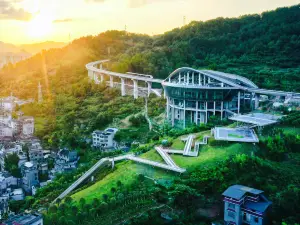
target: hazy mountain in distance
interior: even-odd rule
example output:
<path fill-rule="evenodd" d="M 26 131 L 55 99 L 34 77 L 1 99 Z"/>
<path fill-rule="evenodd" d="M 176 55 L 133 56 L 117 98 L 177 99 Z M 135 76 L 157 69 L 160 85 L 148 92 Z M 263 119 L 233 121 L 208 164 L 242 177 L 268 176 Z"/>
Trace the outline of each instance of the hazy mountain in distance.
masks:
<path fill-rule="evenodd" d="M 17 53 L 21 52 L 21 49 L 16 46 L 12 44 L 6 43 L 0 41 L 0 54 L 3 53 L 1 54 L 6 53 Z"/>
<path fill-rule="evenodd" d="M 19 47 L 19 48 L 24 50 L 32 54 L 35 54 L 43 50 L 47 50 L 53 48 L 60 48 L 65 46 L 67 44 L 63 42 L 46 41 L 46 42 L 37 43 L 29 44 L 25 44 L 17 46 Z"/>

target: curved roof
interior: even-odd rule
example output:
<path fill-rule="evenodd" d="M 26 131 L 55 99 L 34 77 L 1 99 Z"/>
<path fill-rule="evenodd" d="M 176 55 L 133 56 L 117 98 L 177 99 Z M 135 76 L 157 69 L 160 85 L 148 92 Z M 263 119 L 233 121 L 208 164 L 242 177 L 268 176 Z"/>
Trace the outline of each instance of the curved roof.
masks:
<path fill-rule="evenodd" d="M 164 82 L 168 82 L 168 79 L 173 77 L 179 73 L 182 72 L 186 72 L 186 71 L 199 73 L 204 74 L 207 76 L 220 81 L 231 86 L 244 89 L 246 87 L 244 87 L 236 82 L 230 79 L 226 79 L 226 77 L 215 74 L 210 71 L 201 70 L 197 70 L 189 67 L 181 67 L 183 68 L 179 68 L 172 72 L 164 81 Z"/>

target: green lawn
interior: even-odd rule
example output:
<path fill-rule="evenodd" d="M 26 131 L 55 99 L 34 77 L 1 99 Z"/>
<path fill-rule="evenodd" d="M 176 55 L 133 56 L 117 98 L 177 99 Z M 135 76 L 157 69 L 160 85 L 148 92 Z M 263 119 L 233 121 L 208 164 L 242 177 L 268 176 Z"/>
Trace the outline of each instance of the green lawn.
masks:
<path fill-rule="evenodd" d="M 111 195 L 111 188 L 116 187 L 117 180 L 121 181 L 124 186 L 128 186 L 134 182 L 139 174 L 143 174 L 147 177 L 154 179 L 174 180 L 173 179 L 180 174 L 173 172 L 167 171 L 149 166 L 129 161 L 116 163 L 115 169 L 101 180 L 87 188 L 72 195 L 72 197 L 75 201 L 79 201 L 80 198 L 85 198 L 87 202 L 91 202 L 93 198 L 102 198 L 103 194 Z M 234 143 L 227 146 L 219 146 L 213 147 L 208 145 L 200 147 L 199 157 L 188 157 L 180 155 L 171 155 L 171 156 L 178 166 L 191 170 L 195 169 L 197 167 L 205 167 L 214 165 L 218 161 L 224 160 L 230 156 L 240 153 L 250 154 L 255 149 L 252 144 L 246 143 Z M 163 162 L 163 160 L 159 154 L 153 149 L 143 154 L 140 157 L 154 161 Z M 180 138 L 177 138 L 173 144 L 172 148 L 175 148 L 174 143 L 179 147 Z"/>
<path fill-rule="evenodd" d="M 180 155 L 175 155 L 175 154 L 171 156 L 177 165 L 183 168 L 185 168 L 189 170 L 193 170 L 196 167 L 204 167 L 213 165 L 218 161 L 224 160 L 230 156 L 233 155 L 240 153 L 251 154 L 251 151 L 253 151 L 253 145 L 248 143 L 235 143 L 225 147 L 219 146 L 213 147 L 208 145 L 204 146 L 201 146 L 200 149 L 198 157 L 188 157 Z"/>
<path fill-rule="evenodd" d="M 116 184 L 118 180 L 121 181 L 124 186 L 128 186 L 134 182 L 139 174 L 143 174 L 148 177 L 155 179 L 173 179 L 177 174 L 173 172 L 165 172 L 164 170 L 155 168 L 148 166 L 136 163 L 136 162 L 127 161 L 125 162 L 116 163 L 115 170 L 106 176 L 101 180 L 91 186 L 72 195 L 72 197 L 75 201 L 79 201 L 80 198 L 84 198 L 89 203 L 95 198 L 100 198 L 101 200 L 103 194 L 111 195 L 111 187 L 117 187 Z M 157 153 L 153 152 L 144 153 L 143 157 L 145 158 L 146 153 L 151 159 L 161 157 Z"/>

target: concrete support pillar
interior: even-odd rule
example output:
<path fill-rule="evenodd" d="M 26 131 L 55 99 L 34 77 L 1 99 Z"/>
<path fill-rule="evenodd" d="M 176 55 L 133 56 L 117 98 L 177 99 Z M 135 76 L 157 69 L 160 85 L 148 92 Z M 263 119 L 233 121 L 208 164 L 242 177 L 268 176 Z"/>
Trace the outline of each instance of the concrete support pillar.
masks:
<path fill-rule="evenodd" d="M 199 73 L 199 75 L 198 80 L 200 86 L 202 81 L 201 74 L 202 73 Z"/>
<path fill-rule="evenodd" d="M 184 99 L 184 130 L 186 127 L 186 103 Z"/>
<path fill-rule="evenodd" d="M 208 119 L 208 103 L 206 101 L 205 105 L 206 113 L 205 123 L 207 123 Z"/>
<path fill-rule="evenodd" d="M 216 102 L 214 100 L 214 115 L 216 115 Z"/>
<path fill-rule="evenodd" d="M 195 122 L 197 126 L 198 124 L 198 101 L 196 101 L 196 114 L 195 119 L 196 121 Z"/>
<path fill-rule="evenodd" d="M 147 92 L 148 98 L 150 96 L 151 92 L 152 83 L 150 82 L 146 82 L 147 84 Z"/>
<path fill-rule="evenodd" d="M 95 72 L 92 72 L 92 78 L 95 82 L 96 80 Z"/>
<path fill-rule="evenodd" d="M 121 95 L 124 96 L 126 95 L 125 81 L 125 79 L 123 78 L 121 78 Z"/>
<path fill-rule="evenodd" d="M 169 121 L 170 105 L 170 104 L 169 100 L 170 101 L 168 96 L 167 98 L 167 110 L 166 108 L 167 112 L 167 121 Z"/>
<path fill-rule="evenodd" d="M 186 83 L 186 76 L 187 75 L 183 74 L 184 78 L 184 83 Z"/>
<path fill-rule="evenodd" d="M 259 106 L 259 99 L 260 95 L 259 94 L 255 94 L 255 107 L 253 108 L 257 109 Z"/>
<path fill-rule="evenodd" d="M 212 82 L 211 81 L 211 78 L 209 76 L 208 78 L 208 83 Z"/>
<path fill-rule="evenodd" d="M 240 114 L 240 90 L 238 93 L 238 114 Z"/>
<path fill-rule="evenodd" d="M 194 85 L 194 71 L 192 74 L 192 85 Z"/>
<path fill-rule="evenodd" d="M 113 80 L 113 76 L 110 76 L 110 87 L 113 88 L 114 84 Z"/>
<path fill-rule="evenodd" d="M 133 92 L 134 96 L 134 99 L 137 99 L 138 97 L 138 81 L 137 80 L 133 80 L 134 88 L 134 92 L 133 90 L 134 94 Z"/>
<path fill-rule="evenodd" d="M 223 120 L 223 104 L 224 104 L 222 100 L 221 105 L 221 120 Z"/>
<path fill-rule="evenodd" d="M 179 79 L 178 83 L 181 83 L 181 73 L 179 73 Z"/>
<path fill-rule="evenodd" d="M 205 87 L 206 83 L 206 77 L 207 76 L 203 75 L 203 84 Z"/>
<path fill-rule="evenodd" d="M 187 84 L 189 84 L 189 79 L 190 81 L 189 77 L 190 79 L 189 75 L 189 71 L 187 74 Z"/>
<path fill-rule="evenodd" d="M 99 68 L 102 70 L 102 63 L 101 63 Z"/>
<path fill-rule="evenodd" d="M 104 75 L 102 74 L 100 74 L 100 83 L 103 83 L 104 81 Z M 102 64 L 101 63 L 101 65 L 102 65 Z"/>
<path fill-rule="evenodd" d="M 171 117 L 172 123 L 172 127 L 174 127 L 175 123 L 175 118 L 174 120 L 175 116 L 175 110 L 174 105 L 174 101 L 173 99 L 172 105 L 173 105 L 171 109 L 172 112 L 171 115 L 172 113 Z"/>

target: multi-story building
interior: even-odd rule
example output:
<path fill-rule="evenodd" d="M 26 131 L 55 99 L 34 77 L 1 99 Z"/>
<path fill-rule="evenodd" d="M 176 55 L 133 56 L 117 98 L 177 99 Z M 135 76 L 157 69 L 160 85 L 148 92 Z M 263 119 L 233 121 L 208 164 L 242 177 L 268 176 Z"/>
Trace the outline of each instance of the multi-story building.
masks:
<path fill-rule="evenodd" d="M 18 180 L 17 178 L 12 176 L 10 173 L 6 172 L 0 172 L 0 195 L 6 192 L 7 190 L 7 188 L 16 187 L 18 186 Z"/>
<path fill-rule="evenodd" d="M 60 173 L 69 171 L 74 169 L 77 168 L 77 164 L 79 159 L 78 155 L 76 151 L 71 151 L 66 148 L 64 148 L 59 151 L 55 160 L 55 164 L 54 168 L 51 172 L 50 176 L 54 176 L 56 173 Z"/>
<path fill-rule="evenodd" d="M 116 142 L 114 141 L 114 137 L 116 133 L 119 130 L 116 128 L 108 128 L 103 131 L 95 130 L 92 134 L 93 145 L 94 147 L 111 148 L 115 148 L 116 146 Z"/>
<path fill-rule="evenodd" d="M 43 225 L 43 218 L 41 214 L 37 213 L 34 213 L 30 214 L 21 214 L 15 215 L 11 217 L 7 220 L 3 222 L 2 221 L 2 225 Z"/>
<path fill-rule="evenodd" d="M 258 87 L 252 82 L 246 78 L 236 75 L 214 71 L 202 70 L 195 70 L 191 68 L 181 68 L 176 70 L 166 79 L 162 82 L 167 100 L 167 118 L 173 126 L 185 127 L 194 124 L 206 124 L 211 116 L 217 116 L 222 119 L 236 113 L 239 114 L 246 108 L 251 108 L 254 102 L 253 108 L 257 108 L 259 101 L 259 95 L 253 94 L 247 90 L 257 89 Z"/>
<path fill-rule="evenodd" d="M 40 162 L 44 160 L 43 148 L 42 147 L 40 143 L 41 142 L 33 141 L 35 142 L 30 142 L 32 143 L 28 146 L 29 156 L 30 161 L 35 162 Z"/>
<path fill-rule="evenodd" d="M 8 193 L 8 195 L 10 198 L 11 199 L 15 201 L 21 201 L 25 199 L 25 194 L 22 188 L 16 188 L 18 189 L 13 189 L 12 191 Z"/>
<path fill-rule="evenodd" d="M 16 105 L 15 100 L 16 98 L 12 96 L 4 98 L 0 98 L 0 111 L 12 112 L 14 109 Z"/>
<path fill-rule="evenodd" d="M 21 135 L 26 137 L 30 137 L 33 136 L 34 132 L 34 118 L 30 116 L 23 116 L 19 118 L 19 120 L 21 124 Z"/>
<path fill-rule="evenodd" d="M 27 193 L 31 193 L 33 185 L 34 186 L 40 185 L 39 184 L 38 173 L 38 169 L 36 164 L 32 162 L 25 162 L 23 166 L 21 167 L 22 177 L 22 186 Z"/>
<path fill-rule="evenodd" d="M 22 147 L 22 146 L 18 144 L 14 144 L 9 146 L 4 146 L 0 147 L 0 162 L 1 170 L 3 171 L 5 167 L 5 158 L 7 155 L 14 154 L 14 153 L 18 155 L 19 159 L 19 161 L 18 166 L 20 167 L 27 161 L 27 157 L 25 152 L 23 152 Z"/>
<path fill-rule="evenodd" d="M 272 203 L 264 196 L 263 191 L 241 185 L 233 185 L 226 190 L 223 194 L 225 207 L 224 208 L 224 220 L 227 225 L 243 225 L 241 224 L 259 225 L 268 224 L 267 219 L 268 211 Z"/>

